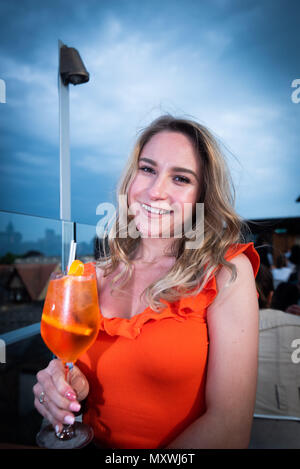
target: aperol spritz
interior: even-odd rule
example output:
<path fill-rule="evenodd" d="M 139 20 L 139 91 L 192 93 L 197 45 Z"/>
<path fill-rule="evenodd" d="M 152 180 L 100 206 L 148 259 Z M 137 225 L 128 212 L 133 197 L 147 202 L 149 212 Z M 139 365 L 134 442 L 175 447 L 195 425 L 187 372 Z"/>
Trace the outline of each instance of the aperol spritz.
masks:
<path fill-rule="evenodd" d="M 99 312 L 96 273 L 88 269 L 88 274 L 76 275 L 57 273 L 51 275 L 43 310 L 41 322 L 41 335 L 48 348 L 63 362 L 66 372 L 66 378 L 68 378 L 68 373 L 80 355 L 84 353 L 92 344 L 96 338 L 99 330 Z M 37 441 L 40 446 L 56 448 L 60 447 L 58 441 L 74 440 L 65 446 L 79 448 L 92 439 L 92 430 L 85 425 L 75 422 L 74 426 L 64 426 L 64 430 L 59 434 L 55 434 L 50 425 L 37 434 Z"/>

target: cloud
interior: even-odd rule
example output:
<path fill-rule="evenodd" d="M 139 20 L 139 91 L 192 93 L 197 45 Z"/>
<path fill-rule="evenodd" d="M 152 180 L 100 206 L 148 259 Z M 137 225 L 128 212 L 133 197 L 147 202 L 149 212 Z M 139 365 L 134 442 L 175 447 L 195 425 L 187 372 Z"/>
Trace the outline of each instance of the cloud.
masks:
<path fill-rule="evenodd" d="M 58 162 L 58 100 L 57 77 L 58 52 L 57 39 L 61 39 L 71 46 L 77 47 L 90 73 L 90 83 L 70 88 L 70 120 L 71 154 L 75 180 L 84 173 L 90 185 L 98 183 L 94 175 L 108 175 L 111 179 L 121 171 L 134 142 L 136 132 L 159 114 L 169 112 L 179 115 L 189 115 L 211 128 L 229 149 L 227 153 L 234 176 L 237 182 L 242 212 L 246 214 L 259 189 L 262 194 L 266 189 L 283 192 L 280 177 L 284 172 L 286 180 L 294 181 L 300 168 L 296 153 L 300 145 L 296 107 L 290 108 L 290 84 L 292 80 L 279 60 L 278 51 L 286 50 L 286 60 L 295 71 L 296 54 L 288 50 L 289 36 L 298 41 L 295 32 L 285 34 L 280 24 L 285 25 L 289 14 L 281 0 L 272 17 L 269 2 L 234 2 L 226 0 L 181 3 L 159 2 L 106 2 L 91 1 L 82 3 L 67 1 L 62 3 L 55 0 L 51 3 L 28 0 L 25 7 L 13 0 L 3 8 L 5 18 L 11 18 L 3 24 L 0 60 L 7 86 L 6 118 L 1 121 L 1 132 L 11 135 L 7 148 L 14 148 L 15 176 L 21 178 L 24 170 L 45 178 L 49 165 Z M 5 155 L 5 170 L 13 179 L 13 171 Z M 237 158 L 238 162 L 230 156 L 230 150 Z M 279 26 L 282 34 L 276 35 Z M 291 196 L 285 191 L 287 201 Z"/>
<path fill-rule="evenodd" d="M 40 155 L 35 155 L 30 153 L 24 152 L 20 152 L 20 151 L 15 153 L 16 158 L 20 164 L 21 163 L 22 163 L 27 165 L 31 167 L 37 167 L 40 169 L 50 165 L 45 157 L 44 157 Z"/>
<path fill-rule="evenodd" d="M 120 174 L 126 162 L 123 158 L 105 156 L 97 155 L 85 155 L 75 162 L 77 167 L 82 168 L 86 171 L 93 174 L 108 175 L 115 175 Z"/>

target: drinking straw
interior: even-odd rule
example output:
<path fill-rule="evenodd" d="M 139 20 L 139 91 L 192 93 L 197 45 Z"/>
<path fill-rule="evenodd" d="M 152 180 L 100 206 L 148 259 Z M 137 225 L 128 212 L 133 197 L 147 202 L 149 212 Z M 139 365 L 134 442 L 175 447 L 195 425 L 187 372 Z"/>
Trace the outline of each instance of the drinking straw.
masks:
<path fill-rule="evenodd" d="M 67 270 L 69 271 L 70 267 L 72 263 L 75 259 L 76 251 L 76 242 L 73 240 L 72 240 L 70 245 L 69 258 L 68 262 L 68 266 Z"/>

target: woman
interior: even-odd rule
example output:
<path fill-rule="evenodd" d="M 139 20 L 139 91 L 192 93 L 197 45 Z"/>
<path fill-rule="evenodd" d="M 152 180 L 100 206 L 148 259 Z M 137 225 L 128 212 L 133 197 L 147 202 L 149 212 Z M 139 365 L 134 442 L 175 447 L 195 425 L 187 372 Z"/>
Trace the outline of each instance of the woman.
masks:
<path fill-rule="evenodd" d="M 84 421 L 93 425 L 96 445 L 114 448 L 246 448 L 249 440 L 256 386 L 258 334 L 258 307 L 255 278 L 260 262 L 252 243 L 239 245 L 242 223 L 232 207 L 231 187 L 223 158 L 213 137 L 207 129 L 193 121 L 164 116 L 151 123 L 140 135 L 119 186 L 119 195 L 126 195 L 129 211 L 125 225 L 117 219 L 109 238 L 110 255 L 97 263 L 101 328 L 97 341 L 77 363 L 71 387 L 65 382 L 61 365 L 54 359 L 45 370 L 39 372 L 34 390 L 36 409 L 59 430 L 63 422 L 70 423 L 82 400 L 86 398 Z M 204 233 L 200 233 L 203 224 L 197 213 L 198 203 L 204 204 Z M 124 236 L 124 229 L 131 227 L 133 221 L 137 235 Z M 41 392 L 45 393 L 44 404 L 39 403 Z M 189 227 L 178 235 L 185 223 Z"/>

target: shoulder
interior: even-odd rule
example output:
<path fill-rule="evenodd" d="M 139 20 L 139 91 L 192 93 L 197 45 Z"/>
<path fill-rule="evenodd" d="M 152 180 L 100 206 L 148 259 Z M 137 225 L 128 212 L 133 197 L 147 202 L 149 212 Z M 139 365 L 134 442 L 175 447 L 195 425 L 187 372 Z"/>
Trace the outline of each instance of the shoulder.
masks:
<path fill-rule="evenodd" d="M 226 321 L 230 318 L 240 321 L 244 317 L 248 319 L 258 316 L 258 306 L 257 293 L 254 274 L 253 270 L 253 266 L 247 255 L 241 253 L 236 256 L 230 261 L 234 266 L 236 270 L 236 277 L 232 280 L 232 273 L 227 266 L 222 266 L 215 277 L 217 286 L 218 293 L 215 300 L 208 309 L 208 318 L 212 319 L 215 315 L 218 319 L 218 321 L 222 321 L 222 317 Z"/>
<path fill-rule="evenodd" d="M 244 253 L 240 253 L 229 261 L 235 267 L 236 273 L 236 278 L 231 283 L 232 274 L 231 270 L 226 266 L 221 267 L 216 274 L 216 280 L 218 291 L 228 286 L 231 284 L 232 288 L 236 288 L 246 281 L 249 280 L 250 284 L 254 284 L 255 280 L 253 268 L 253 265 L 248 256 Z"/>

